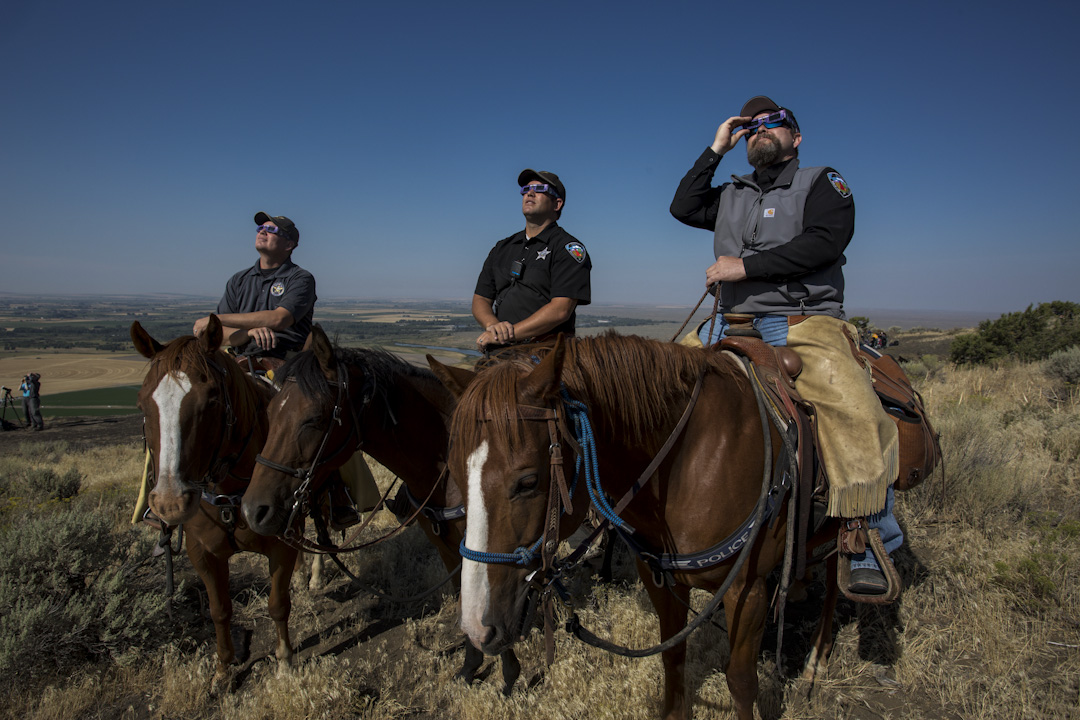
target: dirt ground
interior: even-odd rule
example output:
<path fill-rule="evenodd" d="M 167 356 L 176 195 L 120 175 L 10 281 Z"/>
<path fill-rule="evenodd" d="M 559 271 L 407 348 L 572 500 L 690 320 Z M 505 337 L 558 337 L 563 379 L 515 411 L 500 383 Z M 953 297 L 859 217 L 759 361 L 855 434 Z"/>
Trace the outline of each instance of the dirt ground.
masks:
<path fill-rule="evenodd" d="M 66 442 L 72 445 L 86 446 L 101 445 L 133 444 L 142 442 L 142 425 L 143 415 L 139 414 L 116 416 L 70 416 L 46 420 L 45 430 L 37 431 L 21 428 L 0 432 L 0 452 L 26 442 Z"/>

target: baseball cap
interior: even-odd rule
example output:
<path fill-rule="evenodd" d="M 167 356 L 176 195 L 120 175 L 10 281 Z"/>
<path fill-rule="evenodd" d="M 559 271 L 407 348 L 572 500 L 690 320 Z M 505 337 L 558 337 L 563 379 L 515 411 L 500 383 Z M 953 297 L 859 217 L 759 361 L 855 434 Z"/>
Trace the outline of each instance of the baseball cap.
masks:
<path fill-rule="evenodd" d="M 539 180 L 543 183 L 553 185 L 565 205 L 566 197 L 565 187 L 556 174 L 548 171 L 538 171 L 530 169 L 525 169 L 518 175 L 518 186 L 524 186 L 531 180 Z"/>
<path fill-rule="evenodd" d="M 794 132 L 800 132 L 798 124 L 793 112 L 789 108 L 785 108 L 781 106 L 767 96 L 755 96 L 746 102 L 743 106 L 740 115 L 746 117 L 752 117 L 763 112 L 775 112 L 782 109 L 786 111 Z"/>
<path fill-rule="evenodd" d="M 255 225 L 262 225 L 268 223 L 272 223 L 281 229 L 286 231 L 289 236 L 299 243 L 299 231 L 294 222 L 285 216 L 272 216 L 264 212 L 258 212 L 254 217 Z"/>

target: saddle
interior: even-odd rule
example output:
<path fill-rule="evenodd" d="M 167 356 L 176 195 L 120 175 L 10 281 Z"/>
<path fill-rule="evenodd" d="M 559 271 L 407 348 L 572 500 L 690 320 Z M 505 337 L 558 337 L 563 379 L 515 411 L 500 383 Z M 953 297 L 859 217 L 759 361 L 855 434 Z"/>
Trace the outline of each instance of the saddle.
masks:
<path fill-rule="evenodd" d="M 797 429 L 797 482 L 794 527 L 799 549 L 795 557 L 794 578 L 801 578 L 805 570 L 805 544 L 809 536 L 820 528 L 825 519 L 823 510 L 828 492 L 827 478 L 814 462 L 819 448 L 813 405 L 799 395 L 794 383 L 802 368 L 802 360 L 792 349 L 769 346 L 751 326 L 752 316 L 725 315 L 730 325 L 727 336 L 714 347 L 748 359 L 750 379 L 761 387 L 773 409 L 778 428 Z M 860 347 L 861 359 L 870 366 L 874 388 L 885 410 L 898 426 L 900 447 L 900 472 L 895 484 L 898 489 L 907 490 L 919 484 L 940 462 L 941 452 L 937 434 L 929 423 L 921 396 L 914 390 L 901 367 L 891 357 Z M 860 553 L 871 545 L 890 581 L 890 593 L 882 596 L 855 596 L 848 591 L 847 564 L 842 564 L 841 590 L 852 600 L 877 604 L 891 602 L 899 592 L 899 578 L 875 531 L 869 531 L 864 517 L 842 522 L 837 540 L 843 553 Z"/>

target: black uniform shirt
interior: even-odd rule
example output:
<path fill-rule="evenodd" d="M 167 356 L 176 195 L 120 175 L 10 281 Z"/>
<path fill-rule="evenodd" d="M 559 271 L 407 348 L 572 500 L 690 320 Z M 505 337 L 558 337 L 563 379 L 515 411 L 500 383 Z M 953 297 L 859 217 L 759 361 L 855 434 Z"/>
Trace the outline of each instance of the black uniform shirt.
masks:
<path fill-rule="evenodd" d="M 539 234 L 527 242 L 524 230 L 497 243 L 488 255 L 476 285 L 475 294 L 495 301 L 493 310 L 498 320 L 516 323 L 527 318 L 556 297 L 566 297 L 576 300 L 580 306 L 591 303 L 591 287 L 590 283 L 591 261 L 583 244 L 554 222 Z M 574 333 L 577 313 L 573 313 L 564 323 L 550 331 Z M 515 279 L 510 275 L 514 261 L 521 261 L 522 267 L 521 277 Z"/>
<path fill-rule="evenodd" d="M 283 358 L 288 351 L 300 351 L 311 329 L 316 295 L 315 278 L 308 272 L 287 259 L 281 266 L 272 270 L 261 270 L 258 262 L 252 267 L 237 273 L 228 281 L 224 295 L 218 305 L 217 313 L 244 313 L 273 310 L 279 307 L 287 309 L 293 315 L 294 325 L 275 333 L 278 345 L 272 350 L 264 351 L 254 343 L 248 343 L 243 354 L 269 355 Z"/>

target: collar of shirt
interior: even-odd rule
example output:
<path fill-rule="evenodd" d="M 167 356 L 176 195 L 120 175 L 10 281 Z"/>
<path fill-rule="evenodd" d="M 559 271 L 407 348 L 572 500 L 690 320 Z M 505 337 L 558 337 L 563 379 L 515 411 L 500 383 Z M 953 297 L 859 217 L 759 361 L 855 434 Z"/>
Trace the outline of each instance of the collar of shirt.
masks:
<path fill-rule="evenodd" d="M 798 158 L 792 158 L 777 163 L 760 170 L 755 170 L 752 176 L 754 182 L 763 192 L 771 189 L 783 172 L 791 163 L 796 161 Z"/>
<path fill-rule="evenodd" d="M 527 246 L 536 243 L 542 243 L 546 244 L 550 241 L 551 236 L 558 227 L 558 223 L 554 221 L 551 224 L 544 228 L 544 230 L 531 238 L 528 238 L 525 230 L 521 230 L 520 241 Z"/>
<path fill-rule="evenodd" d="M 291 260 L 285 260 L 278 268 L 263 270 L 260 265 L 260 261 L 256 261 L 249 273 L 263 278 L 272 277 L 285 273 L 295 265 Z"/>

